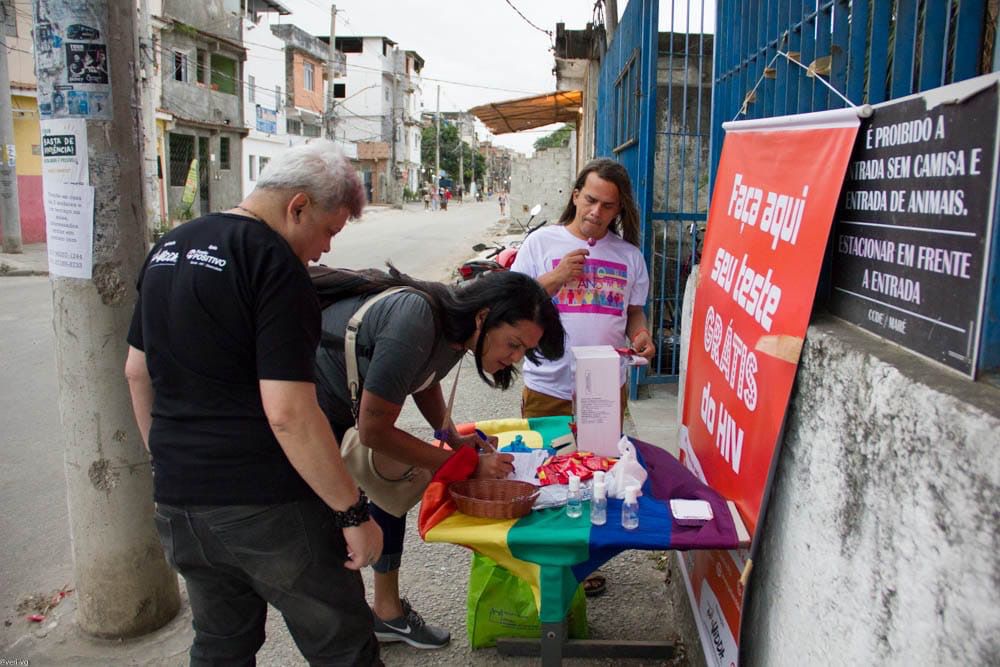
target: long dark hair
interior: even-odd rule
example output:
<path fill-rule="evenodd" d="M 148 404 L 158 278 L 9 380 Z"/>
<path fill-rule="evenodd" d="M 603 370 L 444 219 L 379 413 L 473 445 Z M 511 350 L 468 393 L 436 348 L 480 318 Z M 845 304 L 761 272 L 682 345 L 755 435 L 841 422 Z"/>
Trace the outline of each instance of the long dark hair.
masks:
<path fill-rule="evenodd" d="M 633 245 L 639 246 L 640 221 L 637 207 L 634 200 L 630 178 L 627 171 L 619 162 L 606 158 L 600 158 L 591 161 L 581 170 L 575 182 L 567 204 L 558 221 L 561 225 L 567 225 L 575 220 L 576 208 L 573 199 L 576 192 L 582 190 L 588 176 L 593 173 L 602 179 L 610 182 L 617 187 L 619 195 L 620 211 L 618 217 L 609 225 L 609 229 Z"/>
<path fill-rule="evenodd" d="M 547 292 L 533 279 L 524 274 L 508 271 L 487 273 L 472 281 L 453 288 L 441 283 L 417 280 L 400 272 L 389 262 L 387 272 L 371 269 L 357 271 L 324 267 L 310 267 L 310 272 L 323 308 L 343 298 L 380 292 L 389 288 L 403 286 L 419 291 L 428 301 L 434 313 L 436 330 L 448 343 L 464 344 L 477 330 L 476 316 L 482 309 L 487 310 L 474 351 L 477 370 L 484 382 L 493 387 L 508 389 L 517 371 L 513 366 L 502 369 L 489 378 L 481 365 L 486 332 L 504 324 L 515 325 L 524 319 L 535 323 L 544 331 L 536 349 L 527 349 L 525 356 L 536 364 L 541 356 L 549 360 L 561 359 L 565 351 L 564 331 L 556 308 Z"/>

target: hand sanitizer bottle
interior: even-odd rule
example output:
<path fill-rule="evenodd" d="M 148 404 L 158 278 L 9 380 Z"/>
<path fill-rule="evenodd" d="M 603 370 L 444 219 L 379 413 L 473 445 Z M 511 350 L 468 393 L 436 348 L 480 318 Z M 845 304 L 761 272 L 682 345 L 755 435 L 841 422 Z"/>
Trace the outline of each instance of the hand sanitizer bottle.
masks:
<path fill-rule="evenodd" d="M 566 509 L 567 516 L 571 518 L 579 518 L 582 514 L 582 500 L 579 476 L 574 475 L 570 475 L 569 479 Z"/>
<path fill-rule="evenodd" d="M 622 527 L 628 530 L 634 530 L 638 528 L 639 524 L 639 511 L 637 498 L 638 496 L 639 487 L 634 485 L 626 487 L 625 494 L 625 499 L 622 508 L 622 516 L 621 521 Z"/>
<path fill-rule="evenodd" d="M 593 492 L 591 503 L 591 511 L 590 516 L 592 525 L 600 526 L 606 524 L 607 514 L 607 504 L 605 483 L 602 481 L 594 481 Z"/>

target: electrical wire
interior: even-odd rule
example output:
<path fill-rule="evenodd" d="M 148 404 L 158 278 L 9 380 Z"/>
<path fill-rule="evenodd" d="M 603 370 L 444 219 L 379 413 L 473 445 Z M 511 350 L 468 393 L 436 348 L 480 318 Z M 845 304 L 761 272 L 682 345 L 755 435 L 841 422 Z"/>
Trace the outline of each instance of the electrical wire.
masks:
<path fill-rule="evenodd" d="M 506 4 L 507 4 L 527 23 L 532 27 L 546 35 L 551 39 L 554 37 L 552 31 L 542 29 L 531 21 L 509 0 L 505 0 Z"/>

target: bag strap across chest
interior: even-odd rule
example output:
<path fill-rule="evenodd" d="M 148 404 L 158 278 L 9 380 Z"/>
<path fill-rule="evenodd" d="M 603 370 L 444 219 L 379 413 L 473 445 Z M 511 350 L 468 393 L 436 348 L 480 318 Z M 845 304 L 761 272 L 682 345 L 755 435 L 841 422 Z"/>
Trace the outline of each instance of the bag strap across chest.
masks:
<path fill-rule="evenodd" d="M 357 336 L 365 314 L 376 303 L 389 296 L 410 289 L 410 288 L 403 286 L 386 289 L 366 300 L 355 312 L 348 321 L 344 340 L 345 358 L 345 366 L 352 414 L 357 425 L 360 403 L 360 385 L 356 350 Z"/>

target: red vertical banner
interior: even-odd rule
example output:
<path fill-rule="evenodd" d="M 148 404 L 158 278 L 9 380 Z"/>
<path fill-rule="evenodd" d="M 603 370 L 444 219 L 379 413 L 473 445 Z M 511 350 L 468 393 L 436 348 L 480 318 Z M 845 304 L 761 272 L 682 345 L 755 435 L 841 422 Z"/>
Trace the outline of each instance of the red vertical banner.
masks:
<path fill-rule="evenodd" d="M 681 458 L 692 471 L 726 498 L 733 500 L 754 539 L 811 309 L 828 236 L 859 123 L 854 110 L 834 111 L 728 124 L 710 208 L 692 320 L 681 432 Z M 743 590 L 739 581 L 748 553 L 735 552 L 688 552 L 681 561 L 709 665 L 737 665 Z"/>

